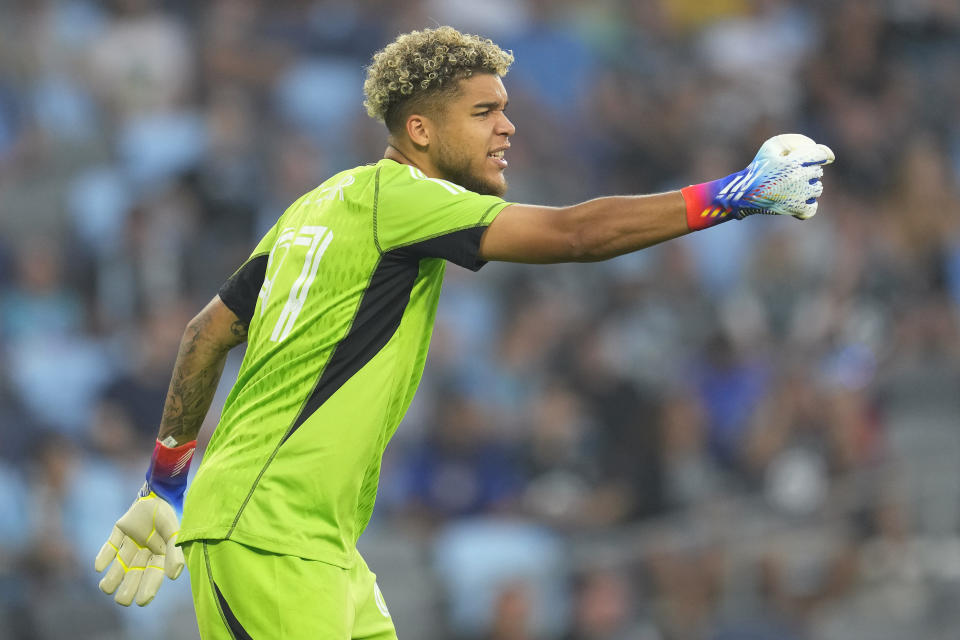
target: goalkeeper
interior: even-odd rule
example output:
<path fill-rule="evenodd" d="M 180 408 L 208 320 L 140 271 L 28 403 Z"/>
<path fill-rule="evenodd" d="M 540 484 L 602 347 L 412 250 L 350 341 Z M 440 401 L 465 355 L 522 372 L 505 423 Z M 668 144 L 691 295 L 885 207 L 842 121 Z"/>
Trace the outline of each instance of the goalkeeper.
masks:
<path fill-rule="evenodd" d="M 210 302 L 187 326 L 177 357 L 146 482 L 95 560 L 96 570 L 106 572 L 100 587 L 122 605 L 150 603 L 165 576 L 175 579 L 187 564 L 202 638 L 396 638 L 387 606 L 356 545 L 372 513 L 383 451 L 407 409 L 421 377 L 447 260 L 475 271 L 491 260 L 536 263 L 604 260 L 698 230 L 758 213 L 808 218 L 816 213 L 823 168 L 834 159 L 830 149 L 796 133 L 769 139 L 746 169 L 717 180 L 657 195 L 605 197 L 561 208 L 505 203 L 507 154 L 515 128 L 506 114 L 508 96 L 502 80 L 514 57 L 487 40 L 442 27 L 402 35 L 374 56 L 364 84 L 367 112 L 388 127 L 387 148 L 381 161 L 339 173 L 292 204 Z M 186 478 L 198 431 L 214 395 L 228 350 L 246 340 L 248 351 L 184 504 Z"/>

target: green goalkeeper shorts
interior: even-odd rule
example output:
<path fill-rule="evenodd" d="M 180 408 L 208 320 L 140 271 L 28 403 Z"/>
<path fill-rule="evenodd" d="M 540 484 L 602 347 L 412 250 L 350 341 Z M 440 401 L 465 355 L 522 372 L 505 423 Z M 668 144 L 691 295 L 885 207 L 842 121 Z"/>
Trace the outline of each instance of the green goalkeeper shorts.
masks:
<path fill-rule="evenodd" d="M 203 640 L 289 639 L 370 640 L 396 640 L 397 635 L 375 577 L 357 551 L 354 567 L 348 570 L 327 563 L 266 552 L 226 540 L 188 542 L 183 545 L 188 567 L 200 634 Z"/>

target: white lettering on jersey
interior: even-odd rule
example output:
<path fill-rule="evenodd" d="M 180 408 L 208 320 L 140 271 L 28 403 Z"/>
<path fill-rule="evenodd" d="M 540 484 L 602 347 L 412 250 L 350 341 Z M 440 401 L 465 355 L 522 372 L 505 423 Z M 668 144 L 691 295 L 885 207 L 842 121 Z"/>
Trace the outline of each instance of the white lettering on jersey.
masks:
<path fill-rule="evenodd" d="M 347 174 L 334 184 L 326 187 L 322 187 L 316 191 L 316 198 L 309 203 L 315 203 L 324 200 L 332 200 L 337 199 L 344 201 L 344 189 L 354 183 L 355 177 L 351 174 Z"/>
<path fill-rule="evenodd" d="M 414 179 L 421 180 L 425 180 L 429 182 L 435 183 L 441 186 L 449 192 L 455 195 L 466 192 L 466 189 L 449 181 L 440 179 L 427 177 L 422 171 L 411 165 L 409 167 L 411 175 Z"/>

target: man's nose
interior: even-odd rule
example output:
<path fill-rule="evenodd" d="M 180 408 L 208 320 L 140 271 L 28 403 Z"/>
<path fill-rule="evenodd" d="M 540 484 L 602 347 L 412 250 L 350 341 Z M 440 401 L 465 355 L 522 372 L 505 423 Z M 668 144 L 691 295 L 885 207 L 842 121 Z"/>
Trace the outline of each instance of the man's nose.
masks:
<path fill-rule="evenodd" d="M 501 117 L 498 124 L 497 134 L 505 135 L 509 137 L 514 136 L 516 129 L 514 125 L 506 115 L 507 114 L 501 112 Z"/>

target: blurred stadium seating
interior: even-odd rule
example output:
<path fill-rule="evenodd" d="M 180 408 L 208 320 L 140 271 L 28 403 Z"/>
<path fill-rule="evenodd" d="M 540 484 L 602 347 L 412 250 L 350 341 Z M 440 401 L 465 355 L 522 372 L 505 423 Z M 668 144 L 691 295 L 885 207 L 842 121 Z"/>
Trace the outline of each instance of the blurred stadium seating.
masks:
<path fill-rule="evenodd" d="M 361 81 L 371 54 L 402 31 L 444 23 L 487 35 L 517 55 L 506 83 L 517 133 L 510 154 L 510 200 L 560 205 L 604 194 L 665 191 L 739 170 L 766 137 L 789 130 L 808 134 L 836 151 L 818 216 L 809 222 L 765 218 L 733 223 L 607 263 L 543 267 L 491 264 L 477 275 L 450 268 L 423 385 L 385 458 L 378 509 L 360 546 L 379 579 L 401 638 L 619 640 L 956 640 L 960 635 L 960 86 L 960 4 L 947 0 L 830 1 L 752 0 L 445 1 L 155 0 L 20 0 L 0 3 L 0 635 L 13 640 L 60 638 L 196 639 L 187 578 L 166 585 L 146 609 L 122 609 L 98 591 L 93 556 L 142 481 L 180 331 L 290 202 L 336 171 L 380 158 L 385 136 L 362 110 Z M 203 437 L 208 439 L 241 355 L 232 355 Z"/>

